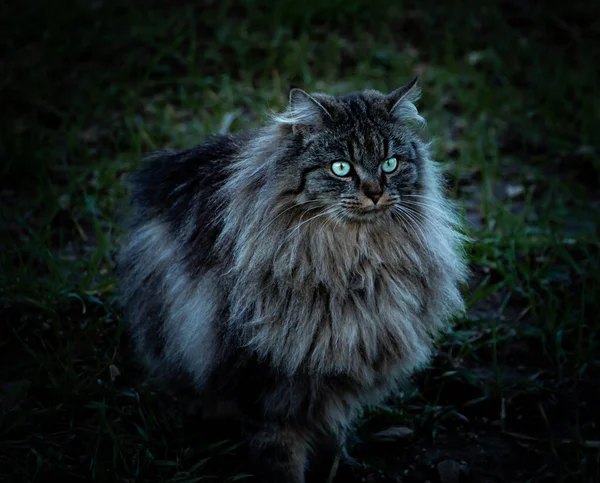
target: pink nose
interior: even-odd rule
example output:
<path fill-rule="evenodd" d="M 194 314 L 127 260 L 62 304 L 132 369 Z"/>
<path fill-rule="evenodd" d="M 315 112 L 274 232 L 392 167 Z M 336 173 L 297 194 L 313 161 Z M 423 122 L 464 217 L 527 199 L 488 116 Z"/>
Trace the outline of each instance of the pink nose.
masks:
<path fill-rule="evenodd" d="M 380 192 L 372 192 L 368 193 L 365 193 L 367 197 L 371 199 L 376 205 L 382 195 L 382 193 Z"/>

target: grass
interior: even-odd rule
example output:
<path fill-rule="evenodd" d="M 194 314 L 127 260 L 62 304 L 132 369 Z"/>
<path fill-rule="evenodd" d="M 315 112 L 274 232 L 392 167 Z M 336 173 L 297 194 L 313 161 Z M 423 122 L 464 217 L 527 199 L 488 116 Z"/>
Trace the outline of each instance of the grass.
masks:
<path fill-rule="evenodd" d="M 186 417 L 181 400 L 157 392 L 143 380 L 131 356 L 115 299 L 117 287 L 112 271 L 124 205 L 123 179 L 150 149 L 191 146 L 211 132 L 245 129 L 263 122 L 267 110 L 283 108 L 290 83 L 335 94 L 368 87 L 391 91 L 419 72 L 424 93 L 420 107 L 436 140 L 436 157 L 447 165 L 450 192 L 462 202 L 473 242 L 469 249 L 473 275 L 467 294 L 469 311 L 442 342 L 430 369 L 418 375 L 403 396 L 385 408 L 366 415 L 353 453 L 373 466 L 373 475 L 393 481 L 438 481 L 437 464 L 445 460 L 464 461 L 474 482 L 600 482 L 600 341 L 599 146 L 600 95 L 596 66 L 600 53 L 599 7 L 573 1 L 553 9 L 541 3 L 471 2 L 454 7 L 436 2 L 333 1 L 322 7 L 318 1 L 268 3 L 258 0 L 211 2 L 99 2 L 73 1 L 67 9 L 45 2 L 0 6 L 2 20 L 0 154 L 2 162 L 0 282 L 1 346 L 0 481 L 145 481 L 178 482 L 250 480 L 236 431 L 210 431 Z M 384 443 L 370 442 L 369 435 L 390 425 L 413 428 L 413 439 Z"/>

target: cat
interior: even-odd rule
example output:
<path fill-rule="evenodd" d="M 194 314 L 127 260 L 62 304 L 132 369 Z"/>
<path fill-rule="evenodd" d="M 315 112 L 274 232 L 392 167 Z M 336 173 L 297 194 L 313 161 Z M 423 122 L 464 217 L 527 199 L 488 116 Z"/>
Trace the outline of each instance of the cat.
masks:
<path fill-rule="evenodd" d="M 449 328 L 453 316 L 465 309 L 460 289 L 468 274 L 458 213 L 444 194 L 441 170 L 431 158 L 429 145 L 420 138 L 414 125 L 425 122 L 414 105 L 420 95 L 417 79 L 387 95 L 371 89 L 338 97 L 291 88 L 287 109 L 256 130 L 211 137 L 195 148 L 150 154 L 131 180 L 131 219 L 117 261 L 124 313 L 137 354 L 150 372 L 171 379 L 188 380 L 206 403 L 234 402 L 245 424 L 259 482 L 303 483 L 317 456 L 335 454 L 365 407 L 378 404 L 394 393 L 409 376 L 429 361 L 437 335 Z"/>

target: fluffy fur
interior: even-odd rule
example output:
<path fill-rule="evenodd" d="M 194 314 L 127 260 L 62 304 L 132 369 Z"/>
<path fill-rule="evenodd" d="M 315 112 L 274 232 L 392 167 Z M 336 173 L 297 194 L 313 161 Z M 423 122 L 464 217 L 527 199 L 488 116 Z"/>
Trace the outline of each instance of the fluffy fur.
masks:
<path fill-rule="evenodd" d="M 338 446 L 364 406 L 381 402 L 398 388 L 404 379 L 428 361 L 436 337 L 463 306 L 459 285 L 467 276 L 456 214 L 443 195 L 441 174 L 424 144 L 411 127 L 423 121 L 414 104 L 419 92 L 414 82 L 387 95 L 371 91 L 335 97 L 292 89 L 288 109 L 258 131 L 212 138 L 192 149 L 150 155 L 133 179 L 133 210 L 130 227 L 117 261 L 125 312 L 138 353 L 149 369 L 168 378 L 190 379 L 205 401 L 235 401 L 247 423 L 260 481 L 303 483 L 309 455 L 320 445 Z M 344 178 L 331 172 L 332 162 L 349 161 L 353 171 Z M 399 166 L 392 174 L 382 173 L 382 161 L 395 156 Z"/>

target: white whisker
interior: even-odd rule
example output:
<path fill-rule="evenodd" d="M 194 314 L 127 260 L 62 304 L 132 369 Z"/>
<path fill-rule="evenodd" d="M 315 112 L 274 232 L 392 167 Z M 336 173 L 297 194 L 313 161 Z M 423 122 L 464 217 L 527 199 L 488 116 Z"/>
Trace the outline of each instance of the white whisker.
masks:
<path fill-rule="evenodd" d="M 403 197 L 409 197 L 420 198 L 435 202 L 435 203 L 439 203 L 440 200 L 433 198 L 429 196 L 414 194 L 404 194 Z"/>
<path fill-rule="evenodd" d="M 425 217 L 430 219 L 433 218 L 435 219 L 435 214 L 443 221 L 447 221 L 449 217 L 448 213 L 437 207 L 427 203 L 423 203 L 412 201 L 403 200 L 401 204 L 405 206 L 407 205 L 419 207 L 423 209 L 422 215 Z"/>
<path fill-rule="evenodd" d="M 265 230 L 270 227 L 273 223 L 283 215 L 289 211 L 297 207 L 313 202 L 317 202 L 317 200 L 309 200 L 303 202 L 297 203 L 287 208 L 280 213 L 263 228 L 263 230 Z"/>
<path fill-rule="evenodd" d="M 418 230 L 414 233 L 416 233 L 418 241 L 425 252 L 429 254 L 430 260 L 432 257 L 431 250 L 428 245 L 426 236 L 418 221 L 405 209 L 407 208 L 400 205 L 396 205 L 395 208 L 397 209 L 412 222 L 409 224 Z"/>
<path fill-rule="evenodd" d="M 292 233 L 287 236 L 281 246 L 283 246 L 285 242 L 292 235 L 297 231 L 299 235 L 301 227 L 310 222 L 322 217 L 323 216 L 331 214 L 335 212 L 337 208 L 335 206 L 327 210 L 316 215 L 312 217 L 307 220 L 301 222 L 293 229 Z M 290 255 L 290 261 L 295 258 L 296 251 L 295 246 Z"/>
<path fill-rule="evenodd" d="M 299 231 L 300 228 L 307 223 L 321 217 L 334 212 L 336 208 L 335 206 L 334 208 L 327 210 L 316 215 L 304 221 L 301 221 L 296 227 L 292 228 L 292 230 Z M 313 209 L 317 209 L 319 207 L 314 207 L 316 208 L 311 208 L 303 213 L 300 219 L 302 219 L 302 216 L 309 211 Z"/>
<path fill-rule="evenodd" d="M 298 232 L 299 235 L 301 227 L 310 222 L 316 219 L 332 213 L 338 208 L 334 207 L 328 209 L 309 218 L 307 220 L 301 221 L 296 225 L 287 229 L 288 233 L 282 241 L 279 247 L 275 253 L 274 258 L 277 256 L 282 247 L 284 247 L 287 241 Z M 316 209 L 320 207 L 315 207 L 305 211 L 301 216 L 299 220 L 302 220 L 302 216 L 312 209 Z M 295 249 L 293 249 L 291 253 L 291 260 L 295 255 Z"/>
<path fill-rule="evenodd" d="M 445 236 L 444 235 L 440 228 L 436 224 L 431 222 L 425 224 L 426 217 L 421 213 L 413 209 L 408 206 L 402 206 L 409 213 L 413 214 L 416 222 L 425 230 L 431 229 L 441 237 Z"/>

